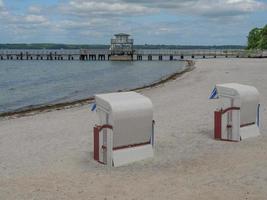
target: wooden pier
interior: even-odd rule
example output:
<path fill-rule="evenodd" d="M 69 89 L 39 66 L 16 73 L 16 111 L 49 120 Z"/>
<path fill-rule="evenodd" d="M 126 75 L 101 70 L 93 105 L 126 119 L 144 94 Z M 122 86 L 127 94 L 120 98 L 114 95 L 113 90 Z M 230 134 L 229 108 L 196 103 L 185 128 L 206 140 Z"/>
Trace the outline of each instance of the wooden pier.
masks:
<path fill-rule="evenodd" d="M 267 57 L 267 51 L 263 51 L 259 50 L 255 51 L 241 50 L 243 49 L 235 50 L 228 49 L 222 50 L 208 50 L 204 49 L 194 50 L 186 50 L 164 49 L 136 49 L 133 53 L 133 61 L 156 61 L 188 59 L 213 58 L 222 58 L 220 57 L 229 58 L 260 58 Z M 42 60 L 76 60 L 87 61 L 85 60 L 94 61 L 105 61 L 110 60 L 111 54 L 110 50 L 106 49 L 86 49 L 76 50 L 78 49 L 70 50 L 66 50 L 62 49 L 56 50 L 51 49 L 37 50 L 12 50 L 0 49 L 0 60 Z"/>

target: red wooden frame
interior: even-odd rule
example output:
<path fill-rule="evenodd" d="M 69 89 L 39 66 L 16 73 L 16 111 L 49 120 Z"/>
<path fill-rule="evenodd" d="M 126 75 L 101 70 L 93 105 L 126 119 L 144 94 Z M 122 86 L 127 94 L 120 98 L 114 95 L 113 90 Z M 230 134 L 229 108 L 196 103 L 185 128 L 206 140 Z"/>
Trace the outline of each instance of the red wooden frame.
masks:
<path fill-rule="evenodd" d="M 94 151 L 93 155 L 94 159 L 95 160 L 99 162 L 99 133 L 105 128 L 112 129 L 114 128 L 110 125 L 107 124 L 100 126 L 99 125 L 95 125 L 93 133 L 94 135 L 93 134 L 94 140 Z"/>
<path fill-rule="evenodd" d="M 101 163 L 103 163 L 99 161 L 99 133 L 105 128 L 113 130 L 113 127 L 111 125 L 105 124 L 106 125 L 98 126 L 100 125 L 95 125 L 93 133 L 94 141 L 94 149 L 93 156 L 94 160 L 95 160 Z M 135 144 L 132 144 L 123 146 L 115 147 L 113 149 L 114 151 L 117 150 L 129 148 L 150 144 L 150 141 L 147 142 Z M 106 146 L 102 145 L 101 149 L 106 149 Z"/>
<path fill-rule="evenodd" d="M 221 134 L 222 122 L 221 123 L 222 118 L 222 115 L 228 112 L 228 111 L 235 110 L 240 110 L 240 107 L 230 107 L 223 110 L 224 109 L 222 109 L 218 111 L 215 111 L 214 114 L 214 138 L 217 139 L 222 139 L 221 136 L 222 132 Z M 227 128 L 231 128 L 228 124 L 227 127 Z"/>

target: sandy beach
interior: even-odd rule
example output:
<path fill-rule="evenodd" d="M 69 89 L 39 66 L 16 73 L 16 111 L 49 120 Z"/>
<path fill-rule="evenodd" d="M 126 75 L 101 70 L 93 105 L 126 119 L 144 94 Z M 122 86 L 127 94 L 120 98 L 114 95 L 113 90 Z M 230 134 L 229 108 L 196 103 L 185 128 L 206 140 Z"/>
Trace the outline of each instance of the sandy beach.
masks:
<path fill-rule="evenodd" d="M 176 79 L 152 88 L 143 89 L 139 92 L 150 98 L 154 105 L 154 118 L 156 122 L 154 158 L 117 168 L 109 168 L 96 162 L 92 158 L 93 141 L 92 136 L 92 129 L 97 120 L 96 113 L 90 111 L 90 105 L 79 106 L 68 109 L 41 113 L 34 115 L 10 119 L 4 118 L 0 120 L 0 199 L 93 199 L 177 199 L 181 200 L 234 199 L 248 199 L 263 200 L 267 198 L 267 132 L 266 128 L 267 114 L 267 59 L 239 59 L 205 59 L 196 61 L 196 68 L 192 71 L 186 73 Z M 228 82 L 236 82 L 255 86 L 260 91 L 261 113 L 261 136 L 248 139 L 238 143 L 233 142 L 217 141 L 213 139 L 213 112 L 216 106 L 216 100 L 208 100 L 208 96 L 216 83 L 226 83 Z"/>

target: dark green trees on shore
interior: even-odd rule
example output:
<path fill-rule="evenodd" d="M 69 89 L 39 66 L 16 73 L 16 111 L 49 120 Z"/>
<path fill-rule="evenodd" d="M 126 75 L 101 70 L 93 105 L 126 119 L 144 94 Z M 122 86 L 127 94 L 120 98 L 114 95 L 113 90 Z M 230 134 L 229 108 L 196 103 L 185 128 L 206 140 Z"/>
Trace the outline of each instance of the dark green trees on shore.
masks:
<path fill-rule="evenodd" d="M 267 49 L 267 25 L 266 25 L 262 28 L 255 28 L 250 31 L 248 37 L 248 49 Z"/>

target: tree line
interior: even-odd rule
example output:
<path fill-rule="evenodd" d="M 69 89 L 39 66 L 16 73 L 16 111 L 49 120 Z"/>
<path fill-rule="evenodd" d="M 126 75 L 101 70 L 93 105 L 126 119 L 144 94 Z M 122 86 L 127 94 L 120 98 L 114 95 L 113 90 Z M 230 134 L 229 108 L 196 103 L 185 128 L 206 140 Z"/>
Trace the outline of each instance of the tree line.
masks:
<path fill-rule="evenodd" d="M 248 39 L 248 44 L 247 49 L 267 49 L 267 25 L 266 25 L 262 28 L 254 28 L 249 32 Z"/>
<path fill-rule="evenodd" d="M 59 44 L 47 43 L 43 43 L 25 44 L 22 43 L 18 44 L 0 44 L 0 49 L 109 49 L 111 45 L 97 44 L 86 45 L 76 44 Z M 143 45 L 134 45 L 134 49 L 245 49 L 246 47 L 247 46 L 237 45 L 205 45 L 207 46 L 201 45 L 172 45 L 156 44 L 158 45 L 152 44 L 147 44 Z"/>

